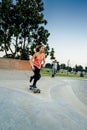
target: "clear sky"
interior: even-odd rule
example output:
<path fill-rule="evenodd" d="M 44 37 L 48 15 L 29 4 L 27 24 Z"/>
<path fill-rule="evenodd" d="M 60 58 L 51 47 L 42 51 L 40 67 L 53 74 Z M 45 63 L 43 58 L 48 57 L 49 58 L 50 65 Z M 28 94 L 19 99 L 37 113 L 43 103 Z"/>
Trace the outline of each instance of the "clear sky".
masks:
<path fill-rule="evenodd" d="M 87 0 L 43 0 L 44 4 L 44 16 L 48 23 L 46 26 L 46 27 L 50 33 L 49 41 L 48 42 L 50 46 L 50 47 L 55 49 L 55 56 L 59 63 L 63 63 L 67 64 L 67 61 L 70 60 L 70 62 L 71 66 L 75 66 L 76 64 L 78 65 L 87 66 Z"/>

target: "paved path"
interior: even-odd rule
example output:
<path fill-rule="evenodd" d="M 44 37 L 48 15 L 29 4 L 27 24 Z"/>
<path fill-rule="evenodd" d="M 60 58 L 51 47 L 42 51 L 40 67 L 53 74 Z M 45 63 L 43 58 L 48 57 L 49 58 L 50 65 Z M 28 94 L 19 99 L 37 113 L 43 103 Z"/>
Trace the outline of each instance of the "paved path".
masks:
<path fill-rule="evenodd" d="M 87 130 L 87 82 L 86 80 L 82 80 L 66 78 L 61 78 L 57 77 L 53 78 L 49 77 L 42 77 L 38 84 L 38 86 L 41 90 L 41 94 L 36 94 L 32 93 L 29 89 L 29 77 L 32 73 L 33 72 L 23 71 L 6 71 L 0 70 L 0 130 Z"/>

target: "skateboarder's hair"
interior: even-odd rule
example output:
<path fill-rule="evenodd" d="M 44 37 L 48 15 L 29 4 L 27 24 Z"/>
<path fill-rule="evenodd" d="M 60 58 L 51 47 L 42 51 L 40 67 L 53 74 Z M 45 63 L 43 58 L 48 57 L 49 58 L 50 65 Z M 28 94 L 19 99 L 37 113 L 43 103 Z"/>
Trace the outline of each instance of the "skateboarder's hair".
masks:
<path fill-rule="evenodd" d="M 41 47 L 43 47 L 43 45 L 38 45 L 36 48 L 36 52 L 39 52 Z"/>

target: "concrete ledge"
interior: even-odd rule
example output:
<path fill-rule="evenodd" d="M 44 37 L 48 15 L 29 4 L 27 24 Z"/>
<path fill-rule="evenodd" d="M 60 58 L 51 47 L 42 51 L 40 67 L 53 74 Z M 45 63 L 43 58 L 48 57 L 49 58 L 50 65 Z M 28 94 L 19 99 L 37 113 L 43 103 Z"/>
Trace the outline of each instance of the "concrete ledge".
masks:
<path fill-rule="evenodd" d="M 31 68 L 29 62 L 29 61 L 20 60 L 12 59 L 4 58 L 0 58 L 0 69 L 13 70 L 31 70 Z"/>

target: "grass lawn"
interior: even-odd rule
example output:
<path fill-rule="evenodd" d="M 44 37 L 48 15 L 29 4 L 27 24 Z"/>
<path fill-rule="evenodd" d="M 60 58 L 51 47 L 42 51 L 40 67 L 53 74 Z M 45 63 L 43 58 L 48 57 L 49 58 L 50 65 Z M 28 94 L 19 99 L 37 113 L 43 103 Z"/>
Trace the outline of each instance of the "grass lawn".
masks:
<path fill-rule="evenodd" d="M 67 77 L 80 78 L 87 79 L 87 74 L 85 75 L 83 76 L 85 77 L 80 77 L 80 75 L 78 74 L 70 73 L 66 74 L 68 73 L 57 72 L 55 76 L 63 77 Z M 51 70 L 52 69 L 44 68 L 41 70 L 41 75 L 44 76 L 51 76 L 52 75 Z"/>

